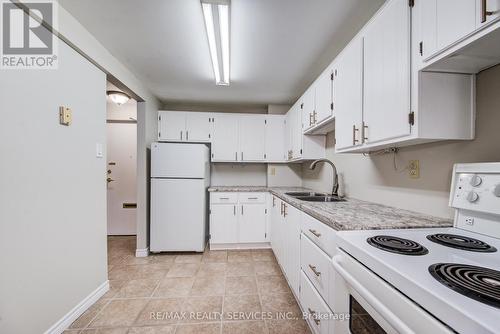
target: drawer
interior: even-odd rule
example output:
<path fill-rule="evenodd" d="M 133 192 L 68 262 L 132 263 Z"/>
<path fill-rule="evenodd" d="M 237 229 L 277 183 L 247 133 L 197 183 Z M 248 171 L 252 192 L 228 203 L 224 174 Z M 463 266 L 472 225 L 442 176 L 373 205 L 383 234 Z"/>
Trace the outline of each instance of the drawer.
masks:
<path fill-rule="evenodd" d="M 300 254 L 301 268 L 320 294 L 324 300 L 328 300 L 329 296 L 329 286 L 330 282 L 329 277 L 330 271 L 329 269 L 331 260 L 328 255 L 317 246 L 306 236 L 302 234 L 300 242 L 300 247 L 301 249 Z"/>
<path fill-rule="evenodd" d="M 235 192 L 229 192 L 231 193 L 225 192 L 212 192 L 210 195 L 210 203 L 213 204 L 236 204 L 238 201 L 238 194 Z"/>
<path fill-rule="evenodd" d="M 308 236 L 314 243 L 329 255 L 333 256 L 335 247 L 334 242 L 335 232 L 333 229 L 307 214 L 303 213 L 301 221 L 301 228 L 304 234 Z"/>
<path fill-rule="evenodd" d="M 305 316 L 307 314 L 307 320 L 314 333 L 319 334 L 328 334 L 330 324 L 333 320 L 332 313 L 305 274 L 301 271 L 300 283 L 301 287 L 299 299 Z"/>
<path fill-rule="evenodd" d="M 266 199 L 266 193 L 250 192 L 242 192 L 238 194 L 240 204 L 241 203 L 265 203 Z"/>

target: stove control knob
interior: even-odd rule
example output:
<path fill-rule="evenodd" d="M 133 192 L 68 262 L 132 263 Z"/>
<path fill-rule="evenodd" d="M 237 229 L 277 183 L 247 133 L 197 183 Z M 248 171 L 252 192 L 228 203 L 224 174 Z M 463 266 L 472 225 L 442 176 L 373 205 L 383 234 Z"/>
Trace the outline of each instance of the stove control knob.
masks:
<path fill-rule="evenodd" d="M 494 194 L 496 197 L 500 197 L 500 184 L 499 184 L 495 186 L 494 190 Z"/>
<path fill-rule="evenodd" d="M 476 202 L 479 198 L 479 196 L 476 192 L 472 191 L 470 192 L 469 192 L 467 196 L 467 200 L 471 203 L 472 203 Z"/>
<path fill-rule="evenodd" d="M 470 183 L 473 187 L 478 187 L 482 182 L 482 178 L 480 176 L 476 175 L 475 175 L 471 178 Z"/>

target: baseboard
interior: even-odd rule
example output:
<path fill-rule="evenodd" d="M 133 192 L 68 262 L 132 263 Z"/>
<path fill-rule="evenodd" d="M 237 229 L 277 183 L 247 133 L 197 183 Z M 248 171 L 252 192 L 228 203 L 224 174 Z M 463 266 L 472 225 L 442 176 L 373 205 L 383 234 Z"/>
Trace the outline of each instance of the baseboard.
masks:
<path fill-rule="evenodd" d="M 101 297 L 109 290 L 109 281 L 107 280 L 86 297 L 77 305 L 46 331 L 45 334 L 60 334 L 64 331 L 82 314 L 90 307 Z"/>
<path fill-rule="evenodd" d="M 149 247 L 142 249 L 136 249 L 136 255 L 134 256 L 139 257 L 147 257 L 149 254 Z"/>
<path fill-rule="evenodd" d="M 210 250 L 238 250 L 259 249 L 270 249 L 271 247 L 270 243 L 268 242 L 265 242 L 261 243 L 211 243 L 210 246 Z"/>

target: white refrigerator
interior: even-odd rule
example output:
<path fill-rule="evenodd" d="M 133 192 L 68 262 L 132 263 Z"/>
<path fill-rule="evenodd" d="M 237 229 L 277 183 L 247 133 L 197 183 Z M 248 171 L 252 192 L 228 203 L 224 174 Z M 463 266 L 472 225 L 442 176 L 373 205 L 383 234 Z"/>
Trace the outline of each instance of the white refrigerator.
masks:
<path fill-rule="evenodd" d="M 209 148 L 203 144 L 171 143 L 162 143 L 156 142 L 151 145 L 151 199 L 150 252 L 179 251 L 188 251 L 203 252 L 207 238 L 208 214 L 207 210 L 208 196 L 207 189 L 210 182 L 210 171 Z"/>

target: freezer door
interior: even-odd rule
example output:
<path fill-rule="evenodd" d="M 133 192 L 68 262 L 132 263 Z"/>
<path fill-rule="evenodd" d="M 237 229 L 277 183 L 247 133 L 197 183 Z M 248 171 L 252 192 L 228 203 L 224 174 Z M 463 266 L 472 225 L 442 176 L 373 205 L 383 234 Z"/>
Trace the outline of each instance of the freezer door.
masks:
<path fill-rule="evenodd" d="M 209 150 L 207 146 L 203 144 L 173 143 L 153 143 L 151 146 L 151 177 L 166 178 L 207 178 L 207 169 L 209 165 Z"/>
<path fill-rule="evenodd" d="M 152 252 L 169 251 L 190 251 L 203 252 L 206 239 L 207 211 L 207 196 L 206 181 L 203 179 L 151 179 L 151 206 L 150 249 Z"/>

